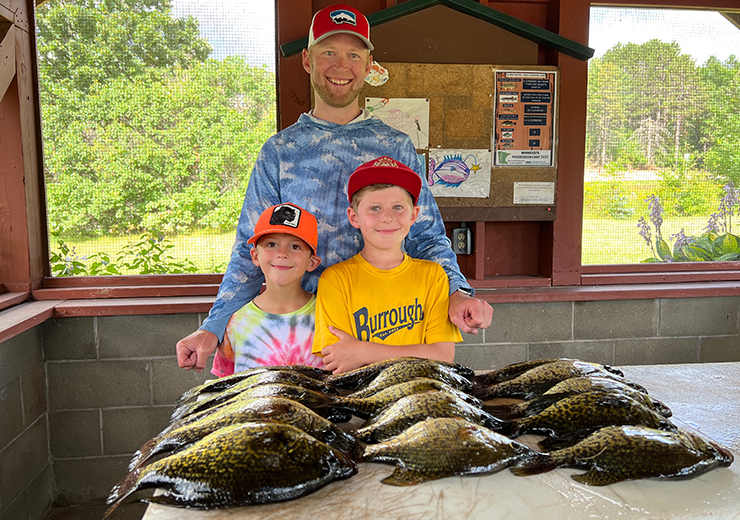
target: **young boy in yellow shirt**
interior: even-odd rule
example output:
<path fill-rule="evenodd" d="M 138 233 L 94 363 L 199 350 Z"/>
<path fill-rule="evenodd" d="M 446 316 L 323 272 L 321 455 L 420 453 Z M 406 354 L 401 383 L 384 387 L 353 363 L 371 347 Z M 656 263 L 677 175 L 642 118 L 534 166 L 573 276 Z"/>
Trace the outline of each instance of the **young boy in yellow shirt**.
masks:
<path fill-rule="evenodd" d="M 301 281 L 304 274 L 317 268 L 321 261 L 316 252 L 318 235 L 316 217 L 296 204 L 285 203 L 270 207 L 261 214 L 255 227 L 255 233 L 247 242 L 254 246 L 250 251 L 252 262 L 264 272 L 266 289 L 260 294 L 233 314 L 228 323 L 223 341 L 217 350 L 213 362 L 212 372 L 220 378 L 255 366 L 288 365 L 299 364 L 323 367 L 321 359 L 311 354 L 315 314 L 315 296 L 302 288 Z"/>
<path fill-rule="evenodd" d="M 350 223 L 362 233 L 364 246 L 360 253 L 348 260 L 329 267 L 322 273 L 317 289 L 316 323 L 312 352 L 321 355 L 327 369 L 340 373 L 371 363 L 400 356 L 412 356 L 454 362 L 455 342 L 463 341 L 459 330 L 448 318 L 449 282 L 443 268 L 435 262 L 410 258 L 402 249 L 404 240 L 419 215 L 420 208 L 416 205 L 423 181 L 410 167 L 384 156 L 357 167 L 347 183 L 350 206 L 347 211 Z"/>

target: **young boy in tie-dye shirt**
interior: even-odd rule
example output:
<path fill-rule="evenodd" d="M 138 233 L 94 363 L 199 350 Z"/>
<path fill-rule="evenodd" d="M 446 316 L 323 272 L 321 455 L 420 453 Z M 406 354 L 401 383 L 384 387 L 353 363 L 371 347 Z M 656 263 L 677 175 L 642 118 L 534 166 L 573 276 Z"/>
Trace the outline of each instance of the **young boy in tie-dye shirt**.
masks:
<path fill-rule="evenodd" d="M 218 348 L 213 362 L 212 373 L 221 377 L 257 366 L 292 365 L 297 364 L 324 367 L 321 358 L 312 354 L 311 349 L 315 324 L 315 310 L 316 296 L 302 288 L 301 281 L 305 272 L 314 271 L 321 261 L 316 252 L 318 235 L 316 218 L 310 213 L 297 205 L 286 203 L 272 206 L 262 213 L 255 227 L 255 234 L 247 241 L 254 246 L 250 251 L 252 260 L 265 274 L 266 290 L 233 314 L 228 323 L 223 341 Z"/>

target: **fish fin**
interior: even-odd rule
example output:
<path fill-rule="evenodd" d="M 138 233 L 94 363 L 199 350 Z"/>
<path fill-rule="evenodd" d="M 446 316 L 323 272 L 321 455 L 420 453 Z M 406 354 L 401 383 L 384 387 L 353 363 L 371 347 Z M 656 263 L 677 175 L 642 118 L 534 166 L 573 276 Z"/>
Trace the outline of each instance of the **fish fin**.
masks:
<path fill-rule="evenodd" d="M 504 420 L 508 420 L 519 417 L 519 415 L 516 411 L 517 405 L 513 404 L 504 405 L 500 405 L 482 404 L 481 409 L 498 419 Z"/>
<path fill-rule="evenodd" d="M 383 484 L 398 486 L 405 486 L 416 485 L 426 481 L 435 479 L 426 477 L 415 471 L 404 467 L 396 467 L 391 475 L 381 480 Z"/>
<path fill-rule="evenodd" d="M 591 467 L 586 473 L 579 475 L 572 475 L 571 478 L 580 483 L 595 486 L 602 486 L 607 485 L 625 480 L 624 478 L 614 473 L 607 472 L 596 467 Z"/>
<path fill-rule="evenodd" d="M 555 437 L 548 437 L 538 442 L 538 447 L 543 450 L 549 452 L 566 448 L 574 445 L 581 441 L 594 431 L 591 429 L 587 429 L 585 430 L 579 430 L 572 432 L 561 434 Z"/>
<path fill-rule="evenodd" d="M 559 464 L 556 459 L 549 454 L 545 453 L 534 453 L 523 457 L 515 466 L 510 468 L 510 470 L 515 476 L 528 476 L 543 473 L 557 468 Z"/>
<path fill-rule="evenodd" d="M 103 518 L 107 518 L 122 501 L 130 495 L 139 489 L 139 483 L 138 481 L 141 470 L 137 469 L 130 472 L 113 487 L 106 501 L 107 504 L 111 506 Z"/>
<path fill-rule="evenodd" d="M 146 442 L 134 455 L 128 466 L 129 472 L 133 471 L 146 463 L 152 456 L 158 452 L 157 448 L 159 439 L 158 437 L 154 437 Z"/>

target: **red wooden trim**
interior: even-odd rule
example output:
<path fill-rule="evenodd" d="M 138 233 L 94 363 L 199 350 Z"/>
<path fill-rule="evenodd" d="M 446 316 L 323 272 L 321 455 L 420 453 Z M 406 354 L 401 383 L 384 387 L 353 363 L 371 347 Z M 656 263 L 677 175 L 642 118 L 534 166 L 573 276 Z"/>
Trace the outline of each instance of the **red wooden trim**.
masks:
<path fill-rule="evenodd" d="M 649 283 L 685 283 L 707 281 L 740 281 L 740 271 L 700 271 L 702 272 L 682 273 L 684 272 L 670 273 L 663 272 L 649 273 L 636 273 L 620 274 L 612 273 L 585 275 L 582 276 L 582 285 L 636 284 Z"/>
<path fill-rule="evenodd" d="M 0 313 L 0 344 L 5 341 L 34 327 L 52 317 L 54 308 L 59 302 L 33 302 L 8 309 Z"/>
<path fill-rule="evenodd" d="M 223 274 L 174 274 L 172 275 L 139 275 L 117 276 L 91 276 L 69 277 L 48 277 L 43 279 L 43 288 L 82 287 L 121 286 L 148 286 L 214 284 L 221 284 Z"/>
<path fill-rule="evenodd" d="M 683 272 L 690 273 L 698 271 L 736 271 L 740 270 L 740 262 L 676 262 L 674 263 L 627 264 L 619 265 L 584 265 L 582 269 L 583 274 L 618 273 L 640 273 L 649 272 L 653 273 L 666 272 Z"/>
<path fill-rule="evenodd" d="M 0 311 L 2 311 L 9 308 L 24 302 L 30 299 L 30 294 L 25 292 L 9 292 L 0 294 Z"/>
<path fill-rule="evenodd" d="M 285 58 L 277 50 L 277 72 L 276 77 L 277 97 L 278 130 L 282 130 L 297 121 L 300 114 L 309 110 L 311 106 L 311 93 L 309 76 L 303 68 L 300 54 Z M 313 13 L 311 0 L 276 0 L 276 41 L 277 45 L 308 36 Z"/>
<path fill-rule="evenodd" d="M 154 285 L 136 286 L 116 286 L 43 289 L 34 292 L 32 297 L 36 300 L 46 300 L 112 298 L 170 297 L 177 296 L 215 296 L 218 292 L 219 284 L 200 284 L 198 285 L 170 285 L 158 286 Z"/>
<path fill-rule="evenodd" d="M 476 290 L 476 297 L 491 303 L 573 302 L 584 301 L 602 301 L 644 299 L 667 298 L 690 298 L 740 296 L 740 284 L 736 282 L 699 282 L 694 283 L 656 284 L 593 286 L 572 286 L 550 287 L 483 289 Z"/>
<path fill-rule="evenodd" d="M 549 287 L 551 283 L 550 277 L 539 277 L 535 276 L 527 277 L 515 277 L 499 276 L 497 277 L 486 278 L 479 280 L 469 280 L 470 285 L 477 290 L 480 289 L 490 288 L 545 287 Z"/>
<path fill-rule="evenodd" d="M 159 298 L 135 298 L 96 300 L 71 300 L 58 303 L 54 308 L 54 317 L 106 316 L 135 315 L 181 314 L 209 312 L 216 297 L 204 296 L 196 296 L 194 297 Z"/>
<path fill-rule="evenodd" d="M 696 0 L 641 0 L 637 1 L 633 0 L 611 0 L 607 2 L 591 2 L 591 5 L 597 7 L 644 7 L 667 8 L 686 9 L 709 10 L 735 10 L 740 9 L 740 2 L 737 0 L 703 0 L 700 2 Z"/>
<path fill-rule="evenodd" d="M 588 63 L 560 53 L 552 57 L 553 51 L 547 50 L 548 64 L 557 64 L 559 68 L 559 108 L 556 138 L 563 136 L 558 140 L 557 157 L 558 172 L 556 189 L 557 217 L 553 224 L 552 247 L 552 285 L 577 285 L 581 283 L 581 252 L 583 217 L 584 163 L 585 149 Z M 548 4 L 547 28 L 563 37 L 584 44 L 588 44 L 589 0 L 561 0 Z"/>
<path fill-rule="evenodd" d="M 475 235 L 474 241 L 475 247 L 474 255 L 475 259 L 475 280 L 482 280 L 485 276 L 485 258 L 486 260 L 485 251 L 486 240 L 485 233 L 485 222 L 479 222 L 481 221 L 475 223 L 474 229 Z"/>

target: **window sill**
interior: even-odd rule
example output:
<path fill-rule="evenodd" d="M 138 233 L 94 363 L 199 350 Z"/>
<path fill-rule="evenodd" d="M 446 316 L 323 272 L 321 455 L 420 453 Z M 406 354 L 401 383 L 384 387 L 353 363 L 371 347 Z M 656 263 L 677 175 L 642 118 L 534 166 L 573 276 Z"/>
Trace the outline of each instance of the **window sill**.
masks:
<path fill-rule="evenodd" d="M 156 287 L 118 287 L 121 291 L 117 293 L 110 287 L 68 288 L 67 298 L 51 299 L 52 294 L 60 295 L 65 293 L 44 289 L 34 292 L 35 301 L 22 303 L 0 311 L 0 343 L 30 329 L 51 318 L 93 317 L 107 316 L 205 313 L 209 311 L 215 299 L 216 286 L 203 285 L 202 294 L 180 296 L 167 294 L 168 290 Z M 566 286 L 486 287 L 484 281 L 471 280 L 471 284 L 476 288 L 476 296 L 492 304 L 552 302 L 598 301 L 669 298 L 729 297 L 740 295 L 740 280 L 719 281 Z M 0 301 L 11 301 L 20 298 L 21 303 L 28 296 L 24 293 L 4 293 Z M 128 290 L 130 295 L 126 297 L 112 297 L 113 294 L 125 295 Z M 192 290 L 185 285 L 168 287 L 178 287 L 183 290 Z M 105 295 L 98 298 L 84 297 L 96 294 Z"/>

